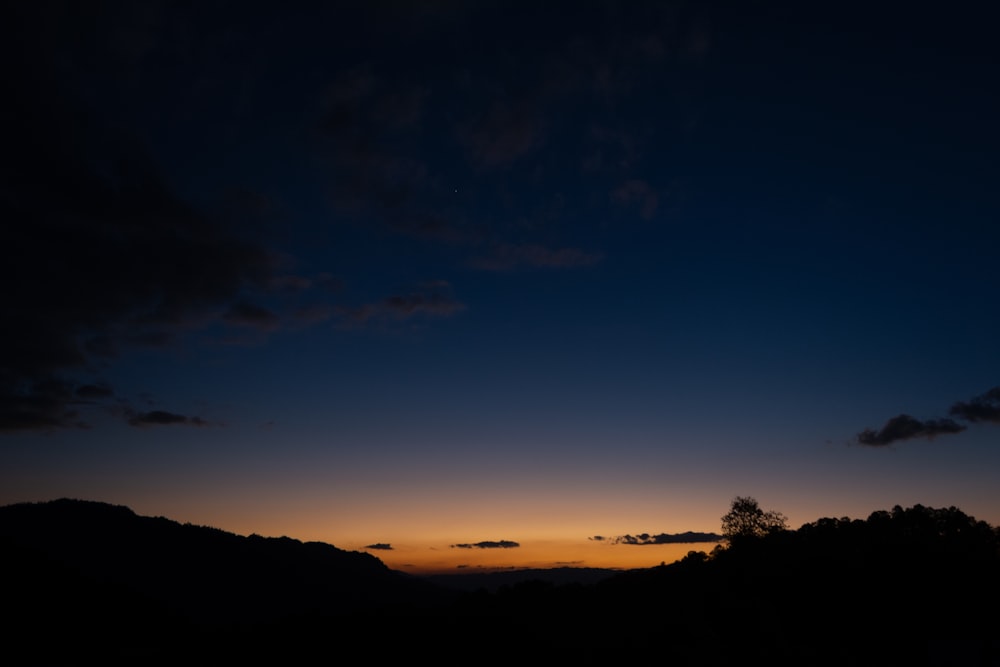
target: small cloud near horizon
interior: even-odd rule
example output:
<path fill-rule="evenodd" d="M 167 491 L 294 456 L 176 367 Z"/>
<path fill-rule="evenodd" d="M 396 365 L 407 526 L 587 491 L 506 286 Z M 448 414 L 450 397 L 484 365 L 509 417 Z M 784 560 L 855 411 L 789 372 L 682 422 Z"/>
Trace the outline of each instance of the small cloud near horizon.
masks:
<path fill-rule="evenodd" d="M 390 543 L 373 543 L 375 544 L 366 545 L 363 549 L 378 550 L 394 550 Z"/>
<path fill-rule="evenodd" d="M 475 543 L 463 543 L 449 545 L 453 548 L 470 549 L 490 549 L 503 548 L 503 549 L 520 547 L 520 544 L 516 542 L 507 540 L 501 540 L 497 541 L 483 541 Z"/>
<path fill-rule="evenodd" d="M 212 425 L 209 421 L 197 416 L 193 417 L 161 410 L 154 410 L 146 412 L 138 412 L 130 411 L 127 420 L 129 425 L 142 428 L 154 426 L 171 425 L 184 425 L 198 427 L 207 427 Z"/>
<path fill-rule="evenodd" d="M 633 536 L 628 534 L 620 536 L 610 537 L 598 535 L 587 538 L 592 541 L 605 542 L 609 544 L 644 545 L 679 544 L 719 542 L 723 539 L 721 535 L 713 533 L 686 531 L 687 532 L 674 534 L 664 533 L 653 535 L 646 533 Z"/>

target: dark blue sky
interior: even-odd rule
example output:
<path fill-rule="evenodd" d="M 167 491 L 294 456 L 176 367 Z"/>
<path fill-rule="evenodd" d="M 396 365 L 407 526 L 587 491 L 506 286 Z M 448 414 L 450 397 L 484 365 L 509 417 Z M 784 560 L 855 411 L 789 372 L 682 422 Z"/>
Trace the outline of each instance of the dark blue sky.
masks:
<path fill-rule="evenodd" d="M 333 542 L 398 542 L 424 530 L 468 543 L 534 534 L 714 531 L 732 496 L 752 494 L 800 523 L 824 516 L 861 515 L 897 504 L 955 505 L 978 518 L 1000 522 L 998 278 L 1000 114 L 994 13 L 988 2 L 915 7 L 912 3 L 413 3 L 13 3 L 4 10 L 3 284 L 7 309 L 0 374 L 0 501 L 87 497 L 246 532 L 301 534 Z"/>

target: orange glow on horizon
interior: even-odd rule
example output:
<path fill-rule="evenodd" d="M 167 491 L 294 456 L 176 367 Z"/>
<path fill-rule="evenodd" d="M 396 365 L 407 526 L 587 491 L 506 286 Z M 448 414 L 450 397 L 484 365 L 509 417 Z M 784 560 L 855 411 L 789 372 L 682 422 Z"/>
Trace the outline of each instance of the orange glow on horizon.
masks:
<path fill-rule="evenodd" d="M 521 542 L 518 547 L 504 548 L 461 548 L 456 546 L 424 545 L 392 545 L 392 549 L 367 549 L 362 546 L 345 546 L 350 550 L 363 551 L 378 558 L 391 568 L 418 575 L 437 574 L 456 574 L 521 569 L 545 569 L 565 567 L 621 569 L 647 568 L 681 559 L 691 551 L 710 552 L 717 543 L 692 543 L 649 545 L 635 545 L 615 544 L 590 540 L 548 540 Z"/>

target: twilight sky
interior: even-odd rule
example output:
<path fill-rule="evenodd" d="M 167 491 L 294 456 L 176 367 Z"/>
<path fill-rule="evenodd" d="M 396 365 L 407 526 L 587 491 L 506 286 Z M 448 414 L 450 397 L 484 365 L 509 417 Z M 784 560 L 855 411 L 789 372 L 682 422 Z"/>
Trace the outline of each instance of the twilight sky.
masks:
<path fill-rule="evenodd" d="M 127 505 L 136 511 L 248 534 L 283 535 L 372 552 L 393 567 L 415 571 L 508 565 L 649 566 L 710 545 L 678 534 L 716 531 L 734 495 L 750 495 L 787 515 L 792 528 L 824 516 L 861 518 L 894 505 L 953 506 L 1000 525 L 1000 126 L 999 50 L 990 3 L 614 2 L 17 2 L 3 8 L 0 205 L 4 326 L 0 334 L 0 504 L 74 497 Z"/>

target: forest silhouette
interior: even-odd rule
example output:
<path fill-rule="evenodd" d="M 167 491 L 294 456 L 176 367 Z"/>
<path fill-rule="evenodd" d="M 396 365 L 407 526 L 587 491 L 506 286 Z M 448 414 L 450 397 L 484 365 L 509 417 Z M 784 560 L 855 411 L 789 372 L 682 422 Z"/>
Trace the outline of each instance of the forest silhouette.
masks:
<path fill-rule="evenodd" d="M 766 530 L 658 567 L 604 573 L 581 568 L 581 577 L 548 578 L 538 569 L 470 590 L 392 570 L 372 555 L 286 538 L 243 537 L 213 528 L 137 515 L 126 507 L 64 499 L 0 507 L 0 545 L 5 565 L 2 665 L 227 663 L 270 661 L 325 663 L 427 658 L 445 664 L 554 661 L 560 664 L 613 664 L 635 661 L 683 665 L 773 664 L 804 665 L 1000 665 L 1000 530 L 953 507 L 938 509 L 917 505 L 873 512 L 867 519 L 822 518 L 792 531 L 771 521 Z"/>

